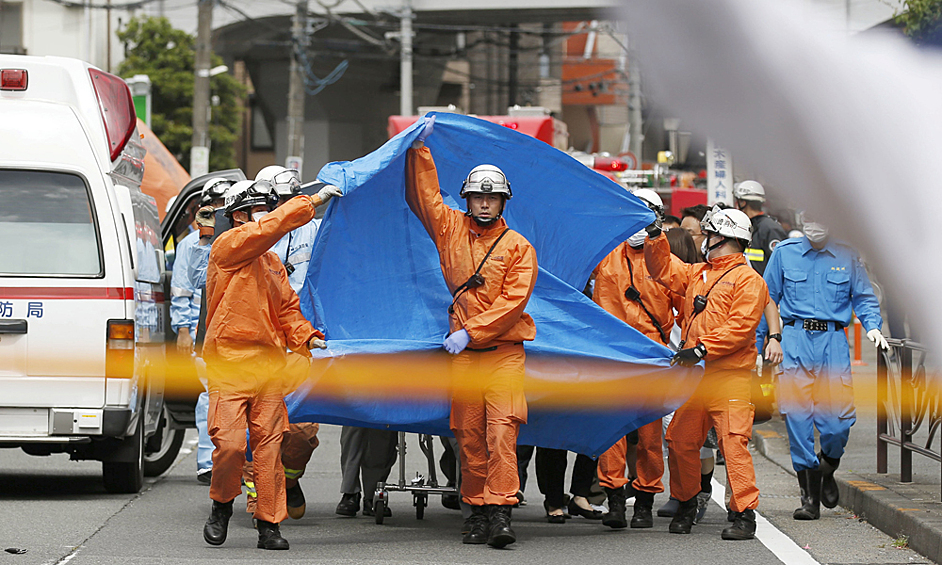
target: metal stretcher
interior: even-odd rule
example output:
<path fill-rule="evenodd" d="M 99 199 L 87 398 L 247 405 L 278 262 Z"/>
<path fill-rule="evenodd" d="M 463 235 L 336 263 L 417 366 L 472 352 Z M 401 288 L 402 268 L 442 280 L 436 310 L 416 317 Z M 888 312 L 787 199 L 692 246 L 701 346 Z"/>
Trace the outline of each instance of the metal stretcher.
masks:
<path fill-rule="evenodd" d="M 426 434 L 419 434 L 419 445 L 428 462 L 428 479 L 417 471 L 415 477 L 407 482 L 406 475 L 406 432 L 399 432 L 398 441 L 399 479 L 397 484 L 378 483 L 373 499 L 375 520 L 376 524 L 384 524 L 384 512 L 387 506 L 390 492 L 411 492 L 413 496 L 413 506 L 415 507 L 416 519 L 423 520 L 425 509 L 428 505 L 428 495 L 451 495 L 458 496 L 458 488 L 439 485 L 437 477 L 433 445 L 433 436 Z"/>

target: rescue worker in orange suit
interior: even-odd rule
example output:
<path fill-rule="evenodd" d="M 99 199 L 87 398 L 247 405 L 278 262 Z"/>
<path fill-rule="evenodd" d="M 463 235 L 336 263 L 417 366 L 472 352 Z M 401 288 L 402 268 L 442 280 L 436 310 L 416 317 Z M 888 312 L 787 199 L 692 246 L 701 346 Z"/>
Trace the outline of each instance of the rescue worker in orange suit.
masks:
<path fill-rule="evenodd" d="M 311 348 L 326 348 L 324 337 L 301 314 L 298 297 L 291 288 L 285 268 L 278 257 L 268 251 L 285 234 L 311 221 L 315 215 L 315 207 L 331 197 L 326 193 L 313 196 L 299 196 L 272 212 L 277 200 L 270 182 L 247 181 L 234 184 L 225 195 L 225 212 L 234 227 L 218 236 L 212 247 L 207 272 L 207 329 L 203 352 L 207 363 L 210 399 L 209 430 L 215 447 L 210 495 L 213 502 L 211 514 L 204 527 L 204 539 L 213 546 L 224 543 L 235 497 L 241 494 L 241 476 L 246 447 L 246 428 L 250 431 L 256 481 L 258 548 L 287 551 L 289 544 L 280 534 L 279 523 L 287 518 L 285 478 L 281 452 L 283 434 L 288 430 L 287 409 L 284 400 L 286 388 L 297 383 L 287 376 L 289 360 L 286 348 L 308 357 Z"/>
<path fill-rule="evenodd" d="M 450 423 L 460 448 L 462 500 L 471 506 L 472 513 L 465 524 L 463 543 L 503 547 L 517 540 L 511 525 L 511 509 L 518 501 L 519 481 L 516 456 L 516 443 L 519 427 L 528 417 L 523 387 L 525 354 L 523 342 L 535 339 L 535 322 L 524 311 L 534 287 L 538 269 L 535 250 L 525 238 L 508 228 L 501 215 L 512 193 L 503 171 L 492 165 L 476 166 L 464 181 L 460 195 L 467 200 L 468 212 L 452 209 L 443 203 L 434 161 L 424 142 L 434 126 L 434 118 L 426 118 L 425 127 L 408 153 L 406 175 L 406 201 L 415 215 L 419 218 L 438 248 L 442 272 L 454 299 L 449 311 L 450 332 L 442 346 L 454 356 L 452 365 L 454 387 Z"/>
<path fill-rule="evenodd" d="M 683 340 L 671 363 L 692 366 L 705 360 L 705 374 L 690 399 L 677 410 L 666 434 L 669 452 L 671 494 L 681 503 L 670 525 L 670 533 L 690 534 L 697 512 L 697 495 L 701 490 L 699 453 L 710 427 L 715 427 L 720 447 L 726 458 L 726 467 L 732 494 L 729 506 L 734 513 L 734 522 L 721 533 L 724 540 L 754 539 L 756 526 L 754 509 L 758 506 L 758 491 L 752 459 L 747 446 L 751 436 L 754 408 L 750 401 L 752 373 L 757 355 L 755 332 L 769 299 L 768 289 L 762 277 L 747 265 L 743 252 L 751 238 L 751 222 L 742 211 L 715 207 L 702 219 L 701 228 L 708 235 L 702 247 L 707 263 L 688 265 L 671 255 L 667 239 L 656 222 L 648 227 L 648 238 L 645 244 L 645 259 L 650 274 L 674 293 L 683 295 Z"/>
<path fill-rule="evenodd" d="M 604 309 L 658 343 L 667 345 L 674 321 L 672 296 L 666 287 L 653 280 L 646 267 L 644 257 L 644 244 L 646 231 L 642 229 L 613 250 L 596 268 L 593 300 Z M 608 496 L 609 510 L 603 517 L 603 524 L 614 529 L 626 528 L 629 524 L 626 518 L 626 498 L 635 497 L 634 513 L 630 523 L 632 528 L 653 528 L 653 507 L 654 495 L 664 491 L 662 479 L 664 471 L 661 431 L 662 421 L 658 419 L 638 429 L 637 464 L 637 477 L 633 480 L 626 478 L 628 440 L 624 437 L 598 458 L 598 480 Z M 657 193 L 649 189 L 637 189 L 633 194 L 640 199 L 660 218 L 663 213 L 663 203 Z"/>

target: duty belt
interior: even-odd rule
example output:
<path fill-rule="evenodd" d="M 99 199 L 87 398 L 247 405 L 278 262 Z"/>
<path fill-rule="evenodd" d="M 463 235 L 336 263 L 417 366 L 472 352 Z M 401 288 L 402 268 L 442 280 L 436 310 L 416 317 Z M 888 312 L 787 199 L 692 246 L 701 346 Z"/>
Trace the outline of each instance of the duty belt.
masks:
<path fill-rule="evenodd" d="M 844 325 L 838 322 L 834 321 L 811 319 L 807 319 L 805 320 L 793 320 L 785 322 L 785 325 L 790 326 L 794 326 L 797 322 L 801 322 L 802 329 L 809 331 L 827 331 L 832 328 L 835 331 L 839 331 L 844 329 Z M 833 327 L 828 327 L 830 323 Z"/>

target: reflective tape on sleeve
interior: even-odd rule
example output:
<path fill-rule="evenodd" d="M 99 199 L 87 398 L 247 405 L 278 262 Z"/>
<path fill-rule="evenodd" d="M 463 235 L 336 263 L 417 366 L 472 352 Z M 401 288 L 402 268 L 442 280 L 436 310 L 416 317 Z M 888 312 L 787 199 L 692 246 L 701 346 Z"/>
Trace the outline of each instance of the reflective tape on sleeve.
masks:
<path fill-rule="evenodd" d="M 186 289 L 177 287 L 171 287 L 171 297 L 190 297 L 194 294 L 192 292 Z"/>
<path fill-rule="evenodd" d="M 744 252 L 746 258 L 752 261 L 764 261 L 764 249 L 746 248 Z"/>
<path fill-rule="evenodd" d="M 304 469 L 291 469 L 285 468 L 285 475 L 287 479 L 295 480 L 299 478 L 304 471 Z"/>

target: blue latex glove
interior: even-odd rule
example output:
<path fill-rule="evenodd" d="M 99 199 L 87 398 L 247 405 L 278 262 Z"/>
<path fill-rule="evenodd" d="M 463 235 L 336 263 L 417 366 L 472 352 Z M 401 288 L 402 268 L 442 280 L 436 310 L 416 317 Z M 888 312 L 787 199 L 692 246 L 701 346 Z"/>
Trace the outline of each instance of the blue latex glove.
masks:
<path fill-rule="evenodd" d="M 434 127 L 435 119 L 435 115 L 431 116 L 426 116 L 424 119 L 424 126 L 417 139 L 417 141 L 424 143 L 427 138 L 432 134 Z"/>
<path fill-rule="evenodd" d="M 453 333 L 446 338 L 443 343 L 444 349 L 450 353 L 456 355 L 462 352 L 470 343 L 471 339 L 468 333 L 465 329 L 462 329 Z"/>

